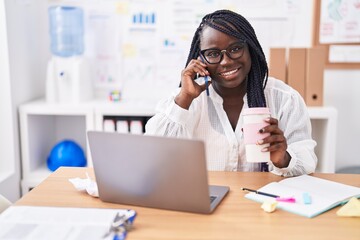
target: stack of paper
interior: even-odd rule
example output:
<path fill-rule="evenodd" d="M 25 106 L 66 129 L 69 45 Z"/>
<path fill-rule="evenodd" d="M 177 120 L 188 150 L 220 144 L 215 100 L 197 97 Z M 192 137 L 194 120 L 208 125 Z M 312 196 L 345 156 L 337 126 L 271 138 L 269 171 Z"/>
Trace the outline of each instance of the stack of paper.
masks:
<path fill-rule="evenodd" d="M 13 206 L 4 211 L 0 216 L 0 239 L 27 239 L 46 240 L 50 239 L 65 240 L 78 239 L 95 240 L 102 239 L 108 232 L 112 222 L 117 213 L 123 214 L 127 214 L 129 210 L 119 209 L 107 209 L 83 208 L 43 207 Z"/>

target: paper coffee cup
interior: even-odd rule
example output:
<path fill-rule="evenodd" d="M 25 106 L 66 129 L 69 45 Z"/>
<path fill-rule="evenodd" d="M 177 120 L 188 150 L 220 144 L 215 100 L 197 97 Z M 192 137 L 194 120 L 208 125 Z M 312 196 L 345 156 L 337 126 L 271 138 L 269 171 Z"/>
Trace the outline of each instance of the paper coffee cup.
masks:
<path fill-rule="evenodd" d="M 248 108 L 243 110 L 243 127 L 244 141 L 246 154 L 246 158 L 247 162 L 270 162 L 270 152 L 262 152 L 261 150 L 266 147 L 269 147 L 269 144 L 257 145 L 257 141 L 265 138 L 271 134 L 267 133 L 260 133 L 259 130 L 264 127 L 270 125 L 263 120 L 270 117 L 270 113 L 269 108 Z"/>

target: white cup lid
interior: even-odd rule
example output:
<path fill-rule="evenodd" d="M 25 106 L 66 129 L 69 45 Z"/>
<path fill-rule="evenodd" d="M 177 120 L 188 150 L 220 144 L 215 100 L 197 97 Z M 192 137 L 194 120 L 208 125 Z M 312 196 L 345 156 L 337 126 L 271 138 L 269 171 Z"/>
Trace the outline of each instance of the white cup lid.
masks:
<path fill-rule="evenodd" d="M 252 107 L 254 108 L 249 108 L 243 109 L 243 115 L 252 115 L 257 114 L 261 115 L 264 114 L 268 114 L 269 116 L 270 112 L 269 108 L 265 107 Z"/>

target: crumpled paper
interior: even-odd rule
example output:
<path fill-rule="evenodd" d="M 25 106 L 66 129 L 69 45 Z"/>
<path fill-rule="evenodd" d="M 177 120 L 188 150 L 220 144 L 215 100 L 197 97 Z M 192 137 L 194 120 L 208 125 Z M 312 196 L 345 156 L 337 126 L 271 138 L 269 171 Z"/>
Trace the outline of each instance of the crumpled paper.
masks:
<path fill-rule="evenodd" d="M 87 178 L 83 179 L 79 178 L 73 178 L 68 180 L 74 185 L 74 187 L 79 191 L 85 191 L 90 195 L 94 197 L 99 197 L 97 183 L 90 178 L 87 172 L 86 174 Z"/>
<path fill-rule="evenodd" d="M 348 202 L 339 209 L 336 213 L 338 216 L 353 217 L 360 217 L 360 200 L 354 197 L 352 197 Z"/>

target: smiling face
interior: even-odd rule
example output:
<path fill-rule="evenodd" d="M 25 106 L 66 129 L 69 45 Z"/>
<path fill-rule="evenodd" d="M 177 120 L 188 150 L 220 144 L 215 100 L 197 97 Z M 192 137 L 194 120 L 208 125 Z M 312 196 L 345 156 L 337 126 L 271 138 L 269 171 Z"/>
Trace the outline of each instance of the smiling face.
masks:
<path fill-rule="evenodd" d="M 207 63 L 207 68 L 210 74 L 212 79 L 212 83 L 215 89 L 221 94 L 238 88 L 242 88 L 246 87 L 245 80 L 250 70 L 251 66 L 251 59 L 249 51 L 247 46 L 245 46 L 244 53 L 240 58 L 236 59 L 232 59 L 224 52 L 221 62 L 217 64 L 211 64 Z M 232 46 L 239 42 L 239 40 L 231 36 L 214 29 L 210 27 L 206 26 L 203 30 L 200 39 L 200 46 L 201 50 L 208 49 L 217 49 L 221 50 L 228 49 Z"/>

